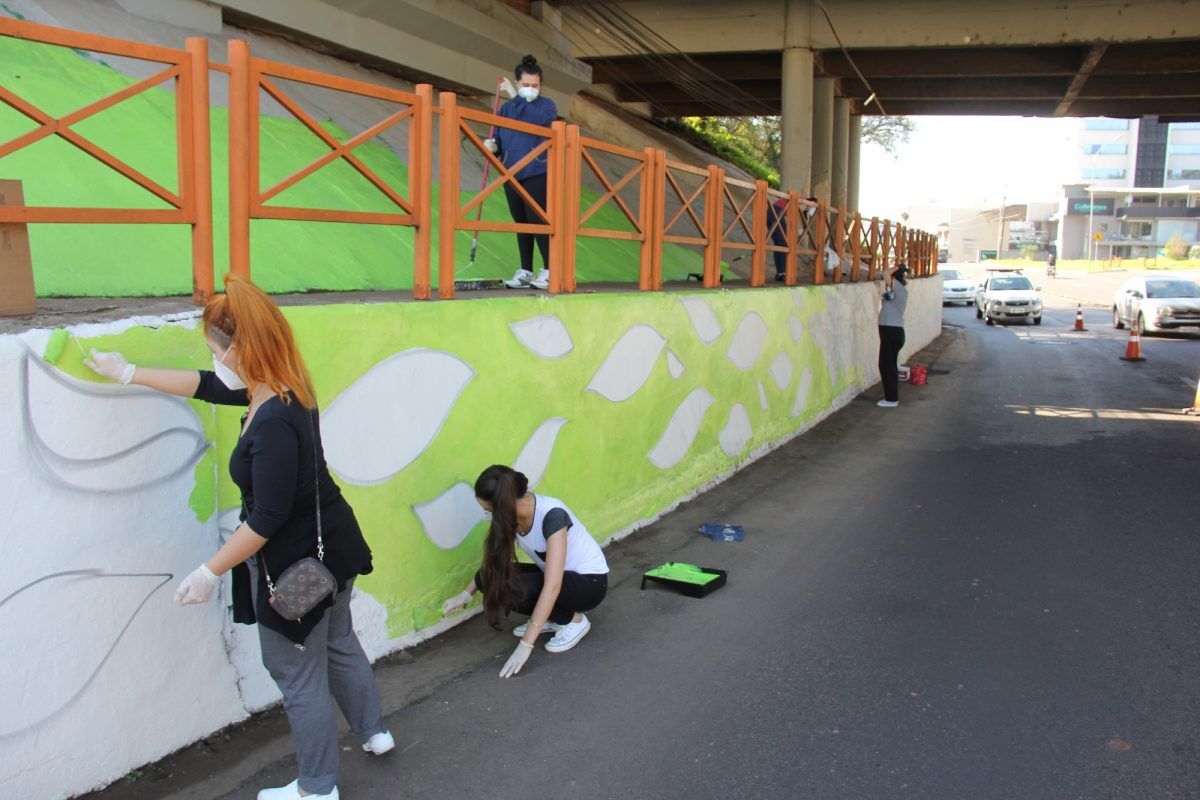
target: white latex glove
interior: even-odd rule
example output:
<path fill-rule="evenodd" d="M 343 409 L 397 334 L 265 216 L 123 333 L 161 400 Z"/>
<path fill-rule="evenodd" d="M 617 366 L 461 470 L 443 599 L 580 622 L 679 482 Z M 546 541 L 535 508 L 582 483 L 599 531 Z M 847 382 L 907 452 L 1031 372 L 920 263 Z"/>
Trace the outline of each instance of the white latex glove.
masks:
<path fill-rule="evenodd" d="M 199 567 L 187 576 L 179 586 L 175 594 L 175 601 L 181 605 L 196 604 L 208 602 L 212 598 L 218 578 L 208 567 L 206 563 L 202 563 Z"/>
<path fill-rule="evenodd" d="M 472 595 L 464 591 L 444 601 L 442 608 L 442 612 L 443 616 L 449 616 L 462 610 L 472 601 Z"/>
<path fill-rule="evenodd" d="M 523 639 L 518 644 L 516 648 L 503 667 L 500 672 L 500 678 L 507 678 L 517 674 L 528 660 L 533 650 L 533 646 L 525 643 Z"/>
<path fill-rule="evenodd" d="M 82 362 L 98 374 L 112 381 L 124 384 L 129 384 L 133 377 L 136 369 L 135 365 L 127 362 L 125 358 L 118 352 L 102 352 L 93 348 L 90 352 L 92 357 Z"/>
<path fill-rule="evenodd" d="M 516 97 L 517 93 L 516 89 L 509 78 L 503 77 L 500 81 L 500 90 L 511 99 Z"/>
<path fill-rule="evenodd" d="M 488 138 L 483 141 L 484 146 L 493 154 L 498 152 L 498 145 L 497 141 L 493 138 Z"/>

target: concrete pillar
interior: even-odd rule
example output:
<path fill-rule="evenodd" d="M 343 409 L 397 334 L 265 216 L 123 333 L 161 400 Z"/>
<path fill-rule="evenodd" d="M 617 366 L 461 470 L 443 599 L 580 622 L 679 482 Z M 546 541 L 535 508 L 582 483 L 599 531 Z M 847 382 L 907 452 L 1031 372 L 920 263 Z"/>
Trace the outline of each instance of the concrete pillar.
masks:
<path fill-rule="evenodd" d="M 781 170 L 781 187 L 785 190 L 796 191 L 805 196 L 810 195 L 812 158 L 813 70 L 814 59 L 811 47 L 812 12 L 811 0 L 786 0 L 783 43 L 781 131 L 782 145 Z"/>
<path fill-rule="evenodd" d="M 849 135 L 850 99 L 838 97 L 834 102 L 832 138 L 831 205 L 844 208 L 847 204 L 847 181 L 849 154 Z"/>
<path fill-rule="evenodd" d="M 853 114 L 849 119 L 848 165 L 847 174 L 847 207 L 852 213 L 860 210 L 859 205 L 860 168 L 862 118 L 861 115 Z"/>
<path fill-rule="evenodd" d="M 831 195 L 833 148 L 834 88 L 834 81 L 829 78 L 818 78 L 813 81 L 812 155 L 812 166 L 811 191 L 813 196 L 829 202 Z"/>
<path fill-rule="evenodd" d="M 813 118 L 813 53 L 808 48 L 787 48 L 783 52 L 782 102 L 781 130 L 782 140 L 781 186 L 784 190 L 797 192 L 804 196 L 810 195 L 812 174 Z"/>

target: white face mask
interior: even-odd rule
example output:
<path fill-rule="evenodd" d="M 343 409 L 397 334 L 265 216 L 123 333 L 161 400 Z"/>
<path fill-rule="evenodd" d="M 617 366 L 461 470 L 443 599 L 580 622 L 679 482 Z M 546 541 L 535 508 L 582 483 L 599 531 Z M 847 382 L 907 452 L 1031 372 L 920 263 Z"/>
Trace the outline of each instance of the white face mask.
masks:
<path fill-rule="evenodd" d="M 534 101 L 539 95 L 539 89 L 535 87 L 520 86 L 517 91 L 519 96 L 523 98 L 528 102 Z"/>
<path fill-rule="evenodd" d="M 484 509 L 481 513 L 484 520 L 490 522 L 492 518 L 492 512 Z"/>
<path fill-rule="evenodd" d="M 228 388 L 232 390 L 244 389 L 248 386 L 237 374 L 234 370 L 224 364 L 224 360 L 227 356 L 231 349 L 232 344 L 219 359 L 214 352 L 213 357 L 213 370 L 220 381 Z"/>

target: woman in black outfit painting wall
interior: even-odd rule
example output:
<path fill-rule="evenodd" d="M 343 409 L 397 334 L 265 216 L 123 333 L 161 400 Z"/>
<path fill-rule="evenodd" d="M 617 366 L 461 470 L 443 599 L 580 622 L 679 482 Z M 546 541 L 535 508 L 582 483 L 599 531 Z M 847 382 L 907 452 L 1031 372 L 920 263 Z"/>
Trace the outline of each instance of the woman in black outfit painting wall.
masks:
<path fill-rule="evenodd" d="M 118 353 L 93 352 L 88 365 L 103 377 L 218 404 L 248 407 L 229 464 L 230 476 L 242 492 L 242 523 L 214 556 L 194 570 L 177 589 L 176 599 L 181 605 L 209 602 L 220 575 L 232 569 L 234 621 L 249 624 L 257 621 L 263 662 L 280 689 L 297 750 L 299 777 L 287 786 L 261 790 L 258 800 L 292 800 L 303 797 L 338 799 L 339 748 L 333 702 L 338 705 L 367 752 L 381 754 L 394 748 L 393 736 L 383 727 L 379 694 L 370 665 L 353 630 L 349 605 L 355 576 L 371 572 L 372 559 L 353 512 L 326 468 L 320 441 L 319 421 L 311 379 L 295 344 L 290 326 L 271 299 L 247 280 L 226 276 L 226 293 L 210 299 L 203 312 L 205 341 L 213 354 L 213 371 L 157 369 L 131 365 Z M 286 621 L 272 609 L 265 571 L 274 579 L 299 559 L 318 556 L 316 514 L 319 495 L 325 565 L 337 579 L 338 593 L 297 621 Z"/>

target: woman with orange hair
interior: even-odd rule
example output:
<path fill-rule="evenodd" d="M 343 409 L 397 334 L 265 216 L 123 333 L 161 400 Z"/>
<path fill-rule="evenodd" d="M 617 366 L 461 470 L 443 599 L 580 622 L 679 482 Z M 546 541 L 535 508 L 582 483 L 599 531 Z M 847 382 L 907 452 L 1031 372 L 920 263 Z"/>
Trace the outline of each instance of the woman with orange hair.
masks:
<path fill-rule="evenodd" d="M 302 797 L 338 799 L 339 753 L 333 703 L 337 704 L 368 753 L 381 754 L 394 748 L 394 739 L 383 725 L 380 698 L 371 667 L 353 630 L 350 602 L 354 579 L 372 570 L 372 557 L 352 510 L 329 473 L 323 457 L 314 389 L 286 319 L 270 298 L 246 279 L 226 276 L 224 294 L 213 297 L 202 312 L 205 340 L 213 355 L 213 371 L 146 368 L 130 364 L 118 353 L 93 352 L 87 365 L 106 378 L 218 404 L 248 406 L 229 463 L 230 476 L 242 494 L 241 524 L 213 556 L 184 579 L 174 596 L 181 605 L 210 601 L 219 576 L 232 569 L 234 621 L 258 626 L 263 663 L 280 689 L 297 750 L 299 777 L 288 786 L 261 790 L 258 800 L 291 800 Z M 336 593 L 293 622 L 274 610 L 275 583 L 288 567 L 309 556 L 319 558 L 337 582 Z"/>

